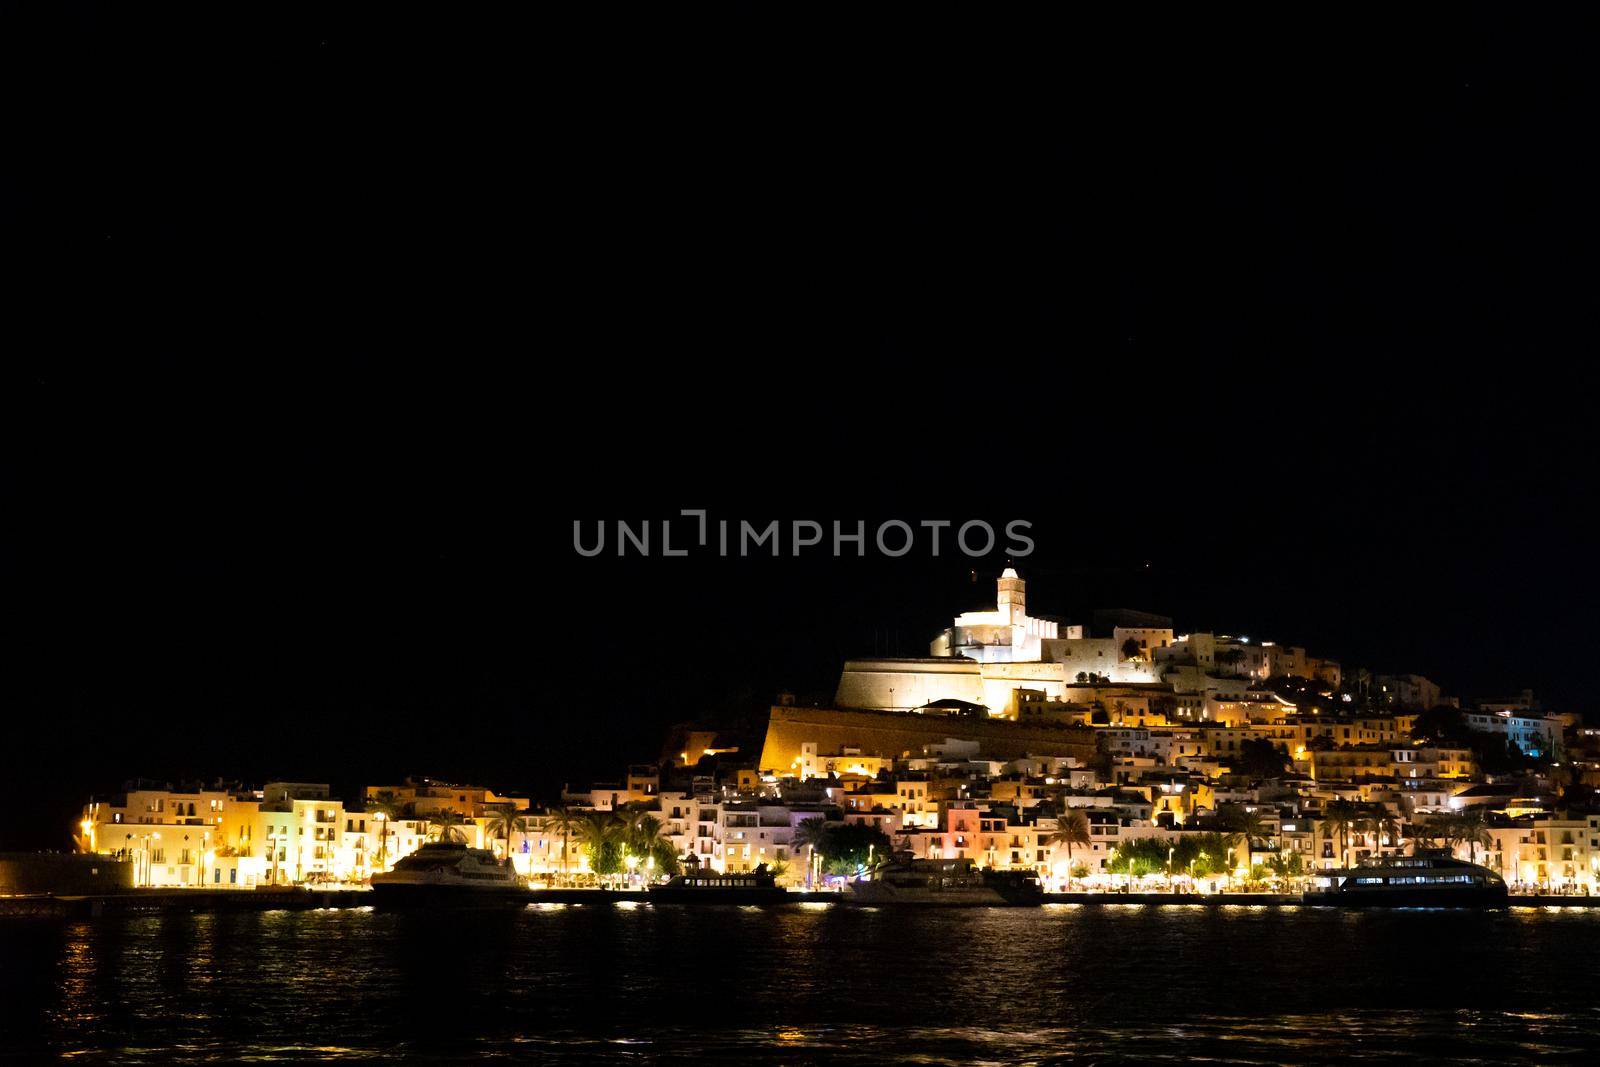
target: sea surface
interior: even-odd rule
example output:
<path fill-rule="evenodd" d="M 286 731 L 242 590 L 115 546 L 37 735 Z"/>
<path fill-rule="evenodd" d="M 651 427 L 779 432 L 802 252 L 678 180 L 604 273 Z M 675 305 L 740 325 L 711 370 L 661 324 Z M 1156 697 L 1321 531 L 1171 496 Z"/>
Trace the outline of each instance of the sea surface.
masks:
<path fill-rule="evenodd" d="M 0 922 L 0 1061 L 146 1063 L 530 1060 L 545 1063 L 1116 1063 L 1339 1063 L 1357 1060 L 1600 1062 L 1600 910 L 1520 909 L 1503 912 L 1054 905 L 1035 910 L 860 910 L 818 905 L 760 908 L 596 904 L 448 914 L 342 910 Z"/>

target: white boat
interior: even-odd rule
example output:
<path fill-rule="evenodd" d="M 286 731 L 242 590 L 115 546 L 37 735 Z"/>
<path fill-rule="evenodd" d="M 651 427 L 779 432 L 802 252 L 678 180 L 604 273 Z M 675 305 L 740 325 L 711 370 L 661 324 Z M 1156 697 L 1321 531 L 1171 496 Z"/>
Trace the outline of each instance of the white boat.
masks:
<path fill-rule="evenodd" d="M 472 848 L 457 842 L 430 842 L 398 861 L 390 871 L 373 875 L 371 881 L 375 902 L 381 904 L 447 905 L 452 906 L 521 902 L 526 900 L 526 887 L 523 879 L 487 850 Z"/>

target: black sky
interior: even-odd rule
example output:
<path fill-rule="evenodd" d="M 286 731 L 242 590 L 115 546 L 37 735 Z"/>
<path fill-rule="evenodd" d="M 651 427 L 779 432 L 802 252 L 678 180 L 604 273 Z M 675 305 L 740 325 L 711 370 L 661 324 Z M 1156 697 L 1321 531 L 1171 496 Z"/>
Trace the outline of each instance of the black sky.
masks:
<path fill-rule="evenodd" d="M 1579 26 L 1463 7 L 1329 25 L 1172 16 L 1142 25 L 1017 26 L 469 25 L 290 10 L 227 24 L 82 5 L 8 19 L 12 69 L 37 69 L 5 188 L 6 247 L 26 280 L 10 290 L 25 360 L 9 399 L 4 570 L 9 638 L 4 791 L 49 813 L 0 828 L 0 846 L 53 846 L 83 795 L 137 774 L 361 780 L 426 772 L 549 791 L 657 752 L 666 723 L 756 711 L 781 688 L 827 696 L 844 655 L 920 649 L 953 612 L 986 605 L 1000 560 L 930 559 L 582 560 L 571 549 L 572 520 L 660 519 L 697 505 L 734 520 L 1029 519 L 1039 550 L 1021 565 L 1034 609 L 1080 619 L 1099 606 L 1171 613 L 1181 628 L 1245 631 L 1381 670 L 1420 671 L 1465 697 L 1534 688 L 1561 707 L 1592 711 L 1585 638 L 1593 595 L 1594 86 Z"/>

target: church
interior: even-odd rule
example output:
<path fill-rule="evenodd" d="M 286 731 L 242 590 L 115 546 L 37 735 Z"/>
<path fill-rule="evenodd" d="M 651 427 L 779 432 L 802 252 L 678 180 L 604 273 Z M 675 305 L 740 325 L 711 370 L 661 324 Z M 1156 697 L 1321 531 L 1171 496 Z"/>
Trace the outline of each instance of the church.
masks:
<path fill-rule="evenodd" d="M 1171 626 L 1116 626 L 1109 637 L 1087 637 L 1083 627 L 1027 614 L 1026 582 L 1009 566 L 998 577 L 995 609 L 961 613 L 931 643 L 929 657 L 854 659 L 846 662 L 835 698 L 835 707 L 909 712 L 981 706 L 988 717 L 1018 719 L 1018 691 L 1055 700 L 1072 699 L 1071 689 L 1088 684 L 1126 684 L 1157 683 L 1157 654 L 1175 642 Z"/>

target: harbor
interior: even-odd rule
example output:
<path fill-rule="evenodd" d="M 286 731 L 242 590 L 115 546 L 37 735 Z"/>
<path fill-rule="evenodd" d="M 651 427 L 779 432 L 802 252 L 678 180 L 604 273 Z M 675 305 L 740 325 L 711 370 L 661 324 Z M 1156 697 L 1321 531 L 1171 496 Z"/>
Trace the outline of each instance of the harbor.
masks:
<path fill-rule="evenodd" d="M 0 896 L 0 919 L 90 919 L 121 916 L 328 910 L 374 908 L 374 896 L 367 891 L 289 888 L 245 893 L 223 890 L 135 890 L 114 894 L 61 896 L 45 894 Z M 1215 908 L 1271 908 L 1334 907 L 1328 903 L 1309 904 L 1298 894 L 1258 893 L 1161 893 L 1061 892 L 1044 894 L 1039 902 L 1044 908 L 1066 906 Z M 601 907 L 620 904 L 666 907 L 697 907 L 706 905 L 652 899 L 648 890 L 613 890 L 584 888 L 528 889 L 509 903 L 528 906 L 549 905 Z M 1600 909 L 1600 896 L 1568 894 L 1511 894 L 1505 903 L 1512 908 L 1571 909 Z M 852 902 L 842 893 L 831 891 L 787 891 L 780 900 L 720 906 L 783 907 L 803 904 L 875 907 L 871 902 Z"/>

